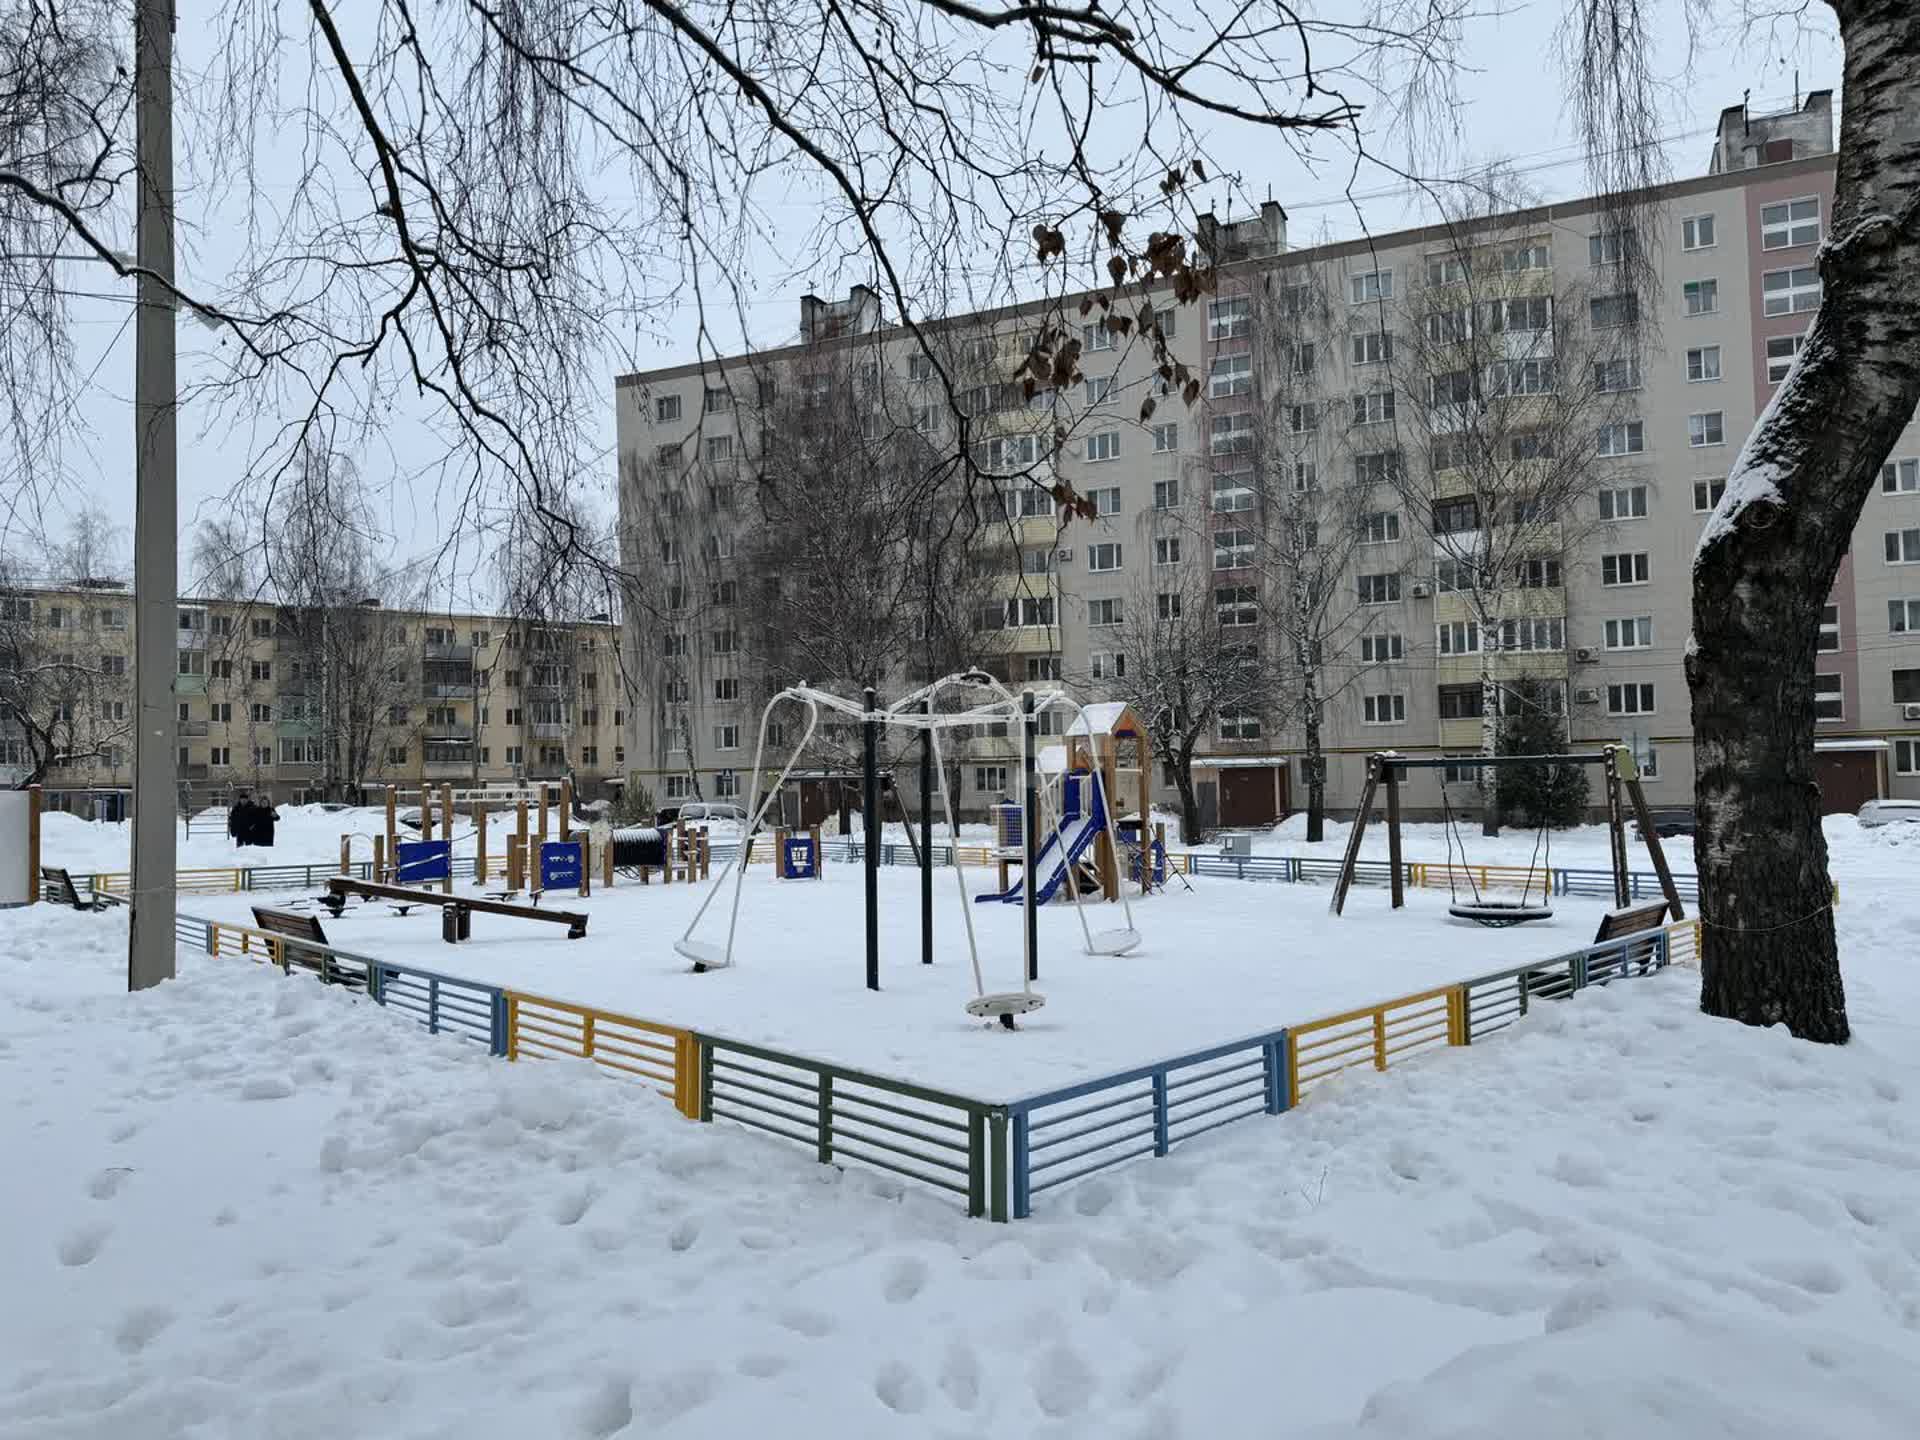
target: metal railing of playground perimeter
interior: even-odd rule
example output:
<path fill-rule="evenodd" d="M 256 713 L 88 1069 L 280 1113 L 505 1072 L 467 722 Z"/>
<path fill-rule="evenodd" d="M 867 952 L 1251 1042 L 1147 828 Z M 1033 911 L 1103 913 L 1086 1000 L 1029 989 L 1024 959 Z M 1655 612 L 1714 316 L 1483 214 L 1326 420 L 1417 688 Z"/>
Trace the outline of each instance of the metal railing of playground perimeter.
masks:
<path fill-rule="evenodd" d="M 582 1057 L 614 1076 L 655 1089 L 691 1120 L 733 1122 L 808 1147 L 819 1161 L 884 1171 L 963 1199 L 967 1213 L 999 1221 L 1026 1218 L 1042 1192 L 1145 1156 L 1160 1156 L 1205 1132 L 1244 1119 L 1287 1112 L 1333 1077 L 1357 1068 L 1384 1070 L 1434 1050 L 1477 1043 L 1518 1021 L 1536 1001 L 1567 999 L 1585 986 L 1648 973 L 1698 956 L 1699 921 L 1689 920 L 1429 990 L 1274 1030 L 1012 1101 L 983 1100 L 776 1049 L 276 935 L 238 924 L 181 914 L 176 923 L 177 941 L 212 956 L 245 956 L 349 988 L 407 1015 L 429 1032 L 454 1034 L 509 1060 Z M 269 873 L 291 885 L 304 867 L 273 867 Z M 250 871 L 236 889 L 262 889 L 263 871 Z M 338 869 L 319 865 L 310 872 L 321 879 Z"/>

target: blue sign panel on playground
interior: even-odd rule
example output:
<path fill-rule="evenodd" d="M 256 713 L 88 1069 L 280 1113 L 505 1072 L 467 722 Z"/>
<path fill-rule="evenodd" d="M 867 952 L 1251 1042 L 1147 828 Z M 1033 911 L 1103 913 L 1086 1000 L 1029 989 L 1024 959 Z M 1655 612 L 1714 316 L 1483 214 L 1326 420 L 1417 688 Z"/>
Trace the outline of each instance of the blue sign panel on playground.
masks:
<path fill-rule="evenodd" d="M 443 839 L 396 842 L 395 846 L 396 884 L 415 884 L 448 879 L 451 873 L 451 841 Z"/>
<path fill-rule="evenodd" d="M 813 878 L 817 875 L 817 861 L 814 842 L 810 836 L 790 837 L 786 840 L 781 875 L 788 879 Z"/>
<path fill-rule="evenodd" d="M 581 882 L 581 846 L 579 842 L 548 842 L 540 848 L 540 877 L 542 889 L 577 889 Z"/>

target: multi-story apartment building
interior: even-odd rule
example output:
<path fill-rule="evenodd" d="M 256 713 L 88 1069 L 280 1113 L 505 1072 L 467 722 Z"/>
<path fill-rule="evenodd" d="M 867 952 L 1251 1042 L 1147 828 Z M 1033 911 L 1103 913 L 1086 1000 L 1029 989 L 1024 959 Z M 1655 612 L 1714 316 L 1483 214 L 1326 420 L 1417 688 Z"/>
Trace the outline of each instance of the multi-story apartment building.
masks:
<path fill-rule="evenodd" d="M 1312 669 L 1331 806 L 1352 805 L 1369 751 L 1472 755 L 1499 713 L 1519 702 L 1562 714 L 1571 744 L 1632 744 L 1656 803 L 1685 804 L 1692 792 L 1689 704 L 1682 663 L 1690 625 L 1690 558 L 1742 441 L 1790 368 L 1821 295 L 1815 255 L 1830 222 L 1834 174 L 1831 95 L 1819 91 L 1784 116 L 1723 112 L 1708 173 L 1614 203 L 1586 200 L 1477 214 L 1365 240 L 1290 249 L 1279 204 L 1239 224 L 1203 223 L 1196 243 L 1217 265 L 1217 288 L 1195 305 L 1149 295 L 1166 356 L 1072 300 L 950 319 L 936 331 L 980 467 L 1006 473 L 999 596 L 979 610 L 981 656 L 1012 680 L 1063 678 L 1090 699 L 1124 692 L 1139 620 L 1201 605 L 1218 625 L 1240 627 L 1276 672 Z M 879 298 L 859 288 L 842 304 L 805 297 L 798 345 L 618 378 L 615 389 L 629 570 L 674 569 L 689 551 L 658 524 L 663 512 L 696 516 L 700 551 L 724 569 L 749 516 L 699 497 L 778 468 L 792 428 L 765 419 L 784 386 L 815 390 L 877 433 L 904 421 L 932 445 L 954 450 L 951 410 L 918 343 L 881 323 Z M 1817 661 L 1817 739 L 1828 808 L 1851 808 L 1876 792 L 1920 797 L 1920 433 L 1909 431 L 1868 503 L 1832 595 Z M 751 685 L 649 681 L 643 667 L 626 741 L 636 780 L 662 793 L 736 794 L 758 716 Z M 1199 760 L 1204 808 L 1219 823 L 1260 823 L 1297 805 L 1302 794 L 1302 707 L 1283 694 L 1263 713 L 1225 713 Z M 1036 331 L 1083 325 L 1075 386 L 1020 384 Z M 629 651 L 653 628 L 676 659 L 699 654 L 705 635 L 629 603 Z M 1417 811 L 1471 800 L 1471 765 L 1418 778 L 1406 800 Z M 1059 474 L 1098 515 L 1063 525 L 1035 479 Z M 969 809 L 1005 785 L 996 737 L 982 737 L 996 757 L 965 777 Z M 669 729 L 647 689 L 672 684 L 689 708 Z M 1202 385 L 1191 406 L 1168 385 L 1164 363 L 1181 363 Z M 731 644 L 726 674 L 754 661 Z"/>
<path fill-rule="evenodd" d="M 546 624 L 478 614 L 389 610 L 370 600 L 348 610 L 306 611 L 255 601 L 183 598 L 176 609 L 174 696 L 182 803 L 214 803 L 243 791 L 282 802 L 350 798 L 368 786 L 430 782 L 472 786 L 571 777 L 586 797 L 620 782 L 626 760 L 621 735 L 626 723 L 616 627 L 608 620 Z M 16 785 L 39 769 L 49 807 L 110 819 L 124 818 L 131 788 L 133 608 L 125 583 L 95 580 L 84 585 L 12 584 L 0 598 L 0 751 L 0 774 Z M 47 677 L 28 689 L 19 677 L 33 672 Z"/>

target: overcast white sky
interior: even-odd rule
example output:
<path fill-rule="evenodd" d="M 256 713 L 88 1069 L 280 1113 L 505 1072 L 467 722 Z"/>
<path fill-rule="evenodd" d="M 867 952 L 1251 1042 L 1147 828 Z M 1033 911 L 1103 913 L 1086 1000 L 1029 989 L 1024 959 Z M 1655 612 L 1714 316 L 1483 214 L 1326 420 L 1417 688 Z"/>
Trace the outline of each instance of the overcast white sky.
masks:
<path fill-rule="evenodd" d="M 1514 162 L 1546 200 L 1578 195 L 1586 188 L 1579 146 L 1564 106 L 1562 77 L 1554 60 L 1553 35 L 1562 0 L 1535 0 L 1473 22 L 1468 34 L 1456 170 L 1467 171 L 1495 158 Z M 1841 60 L 1834 26 L 1822 7 L 1812 7 L 1811 28 L 1743 37 L 1735 29 L 1712 33 L 1690 52 L 1678 0 L 1666 5 L 1659 55 L 1662 75 L 1673 84 L 1667 100 L 1668 169 L 1676 177 L 1704 172 L 1717 113 L 1750 90 L 1755 111 L 1786 108 L 1799 90 L 1838 86 Z M 49 507 L 49 529 L 59 530 L 64 512 L 97 502 L 129 526 L 133 512 L 131 307 L 123 298 L 77 301 L 74 316 L 84 370 L 94 373 L 83 408 L 88 447 L 70 458 L 78 480 Z M 1221 131 L 1212 138 L 1216 165 L 1236 168 L 1242 190 L 1256 200 L 1270 193 L 1286 207 L 1295 244 L 1358 234 L 1361 221 L 1343 194 L 1352 160 L 1345 148 L 1330 142 L 1318 167 L 1308 167 L 1268 142 Z M 360 457 L 363 470 L 380 483 L 395 545 L 403 554 L 440 530 L 433 479 L 417 474 L 434 453 L 399 417 L 381 452 Z M 183 574 L 190 535 L 203 515 L 221 511 L 243 467 L 251 436 L 207 432 L 207 418 L 189 406 L 181 418 L 180 511 Z M 682 311 L 624 356 L 610 357 L 604 379 L 608 403 L 592 448 L 605 453 L 604 470 L 584 500 L 610 518 L 614 492 L 612 381 L 616 371 L 676 363 L 693 357 L 694 316 Z M 1376 233 L 1429 219 L 1423 198 L 1410 196 L 1389 173 L 1362 171 L 1357 181 L 1367 228 Z M 751 296 L 747 317 L 751 341 L 778 344 L 794 335 L 801 284 L 771 275 Z M 101 266 L 72 266 L 65 282 L 77 291 L 110 292 L 119 287 Z M 207 41 L 182 11 L 181 64 L 196 64 L 195 48 Z M 210 338 L 192 323 L 180 325 L 183 376 L 191 370 L 190 350 Z M 210 225 L 195 240 L 203 265 L 218 259 L 217 225 Z M 822 294 L 843 293 L 847 278 L 815 279 Z M 15 532 L 0 538 L 16 551 L 27 538 Z M 182 271 L 191 274 L 196 258 L 187 256 Z M 1740 7 L 1721 0 L 1729 15 Z"/>

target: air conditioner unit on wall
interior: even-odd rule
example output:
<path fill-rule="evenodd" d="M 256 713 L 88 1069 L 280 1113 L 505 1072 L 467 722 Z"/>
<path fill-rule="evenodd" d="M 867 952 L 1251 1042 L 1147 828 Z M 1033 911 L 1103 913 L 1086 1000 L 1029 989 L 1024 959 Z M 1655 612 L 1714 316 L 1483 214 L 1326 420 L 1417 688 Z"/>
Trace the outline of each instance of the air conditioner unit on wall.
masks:
<path fill-rule="evenodd" d="M 1057 550 L 1056 558 L 1059 563 L 1066 563 L 1071 561 L 1073 557 L 1073 550 L 1069 547 L 1064 547 Z"/>
<path fill-rule="evenodd" d="M 1903 719 L 1909 721 L 1920 721 L 1920 704 L 1904 704 L 1902 708 Z"/>
<path fill-rule="evenodd" d="M 1424 583 L 1415 582 L 1410 588 L 1411 598 L 1420 599 L 1427 598 L 1430 593 L 1430 586 Z"/>
<path fill-rule="evenodd" d="M 1578 663 L 1592 663 L 1596 659 L 1593 647 L 1578 647 L 1575 651 L 1575 658 Z"/>
<path fill-rule="evenodd" d="M 1575 702 L 1581 704 L 1597 704 L 1600 699 L 1600 693 L 1598 689 L 1584 688 L 1575 690 Z"/>

